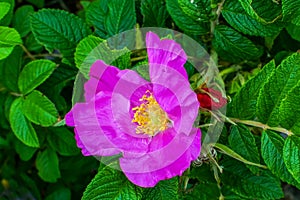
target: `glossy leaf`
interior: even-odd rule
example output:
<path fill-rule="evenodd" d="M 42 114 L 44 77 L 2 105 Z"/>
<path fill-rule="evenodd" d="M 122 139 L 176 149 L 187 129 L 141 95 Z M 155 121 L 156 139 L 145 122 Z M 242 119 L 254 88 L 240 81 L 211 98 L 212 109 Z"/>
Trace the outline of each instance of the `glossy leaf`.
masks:
<path fill-rule="evenodd" d="M 15 29 L 7 27 L 0 26 L 0 60 L 4 59 L 9 56 L 12 52 L 15 46 L 18 45 L 22 44 L 22 42 L 21 38 L 19 34 Z"/>
<path fill-rule="evenodd" d="M 257 60 L 262 54 L 262 53 L 261 49 L 256 46 L 253 42 L 233 29 L 227 26 L 223 25 L 218 25 L 215 29 L 214 33 L 214 37 L 212 42 L 213 46 L 215 49 L 223 59 L 234 62 L 239 62 L 243 60 Z"/>
<path fill-rule="evenodd" d="M 39 125 L 44 126 L 50 126 L 57 122 L 58 118 L 58 113 L 56 109 L 54 104 L 45 96 L 40 92 L 35 90 L 27 96 L 26 97 L 23 101 L 23 112 L 28 119 L 32 122 Z"/>
<path fill-rule="evenodd" d="M 36 60 L 31 62 L 30 62 L 25 66 L 20 74 L 18 82 L 18 85 L 20 90 L 23 94 L 27 94 L 33 90 L 46 80 L 52 73 L 55 69 L 57 65 L 53 62 L 49 60 Z"/>
<path fill-rule="evenodd" d="M 19 98 L 15 100 L 11 106 L 10 111 L 9 119 L 11 126 L 12 129 L 17 138 L 21 141 L 28 146 L 33 147 L 39 147 L 39 141 L 36 133 L 34 129 L 31 124 L 25 116 L 22 111 L 23 109 L 23 99 Z"/>
<path fill-rule="evenodd" d="M 54 183 L 58 180 L 57 179 L 61 177 L 59 167 L 59 162 L 57 154 L 52 149 L 48 148 L 47 149 L 38 153 L 36 161 L 36 167 L 38 170 L 38 174 L 41 178 L 43 180 L 47 182 Z"/>

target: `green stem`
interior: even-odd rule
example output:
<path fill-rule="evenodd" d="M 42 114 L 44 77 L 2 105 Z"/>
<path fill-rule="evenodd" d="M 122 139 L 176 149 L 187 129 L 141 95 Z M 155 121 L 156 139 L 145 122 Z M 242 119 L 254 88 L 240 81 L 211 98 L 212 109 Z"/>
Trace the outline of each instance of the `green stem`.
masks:
<path fill-rule="evenodd" d="M 266 124 L 264 124 L 260 122 L 248 120 L 242 120 L 234 118 L 228 118 L 232 121 L 238 123 L 240 123 L 251 126 L 261 128 L 264 130 L 271 130 L 283 133 L 289 136 L 293 135 L 293 132 L 290 131 L 284 128 L 280 127 L 271 127 Z"/>
<path fill-rule="evenodd" d="M 21 44 L 22 45 L 20 45 L 23 50 L 27 55 L 30 59 L 35 60 L 37 60 L 35 58 L 28 50 L 25 46 Z"/>

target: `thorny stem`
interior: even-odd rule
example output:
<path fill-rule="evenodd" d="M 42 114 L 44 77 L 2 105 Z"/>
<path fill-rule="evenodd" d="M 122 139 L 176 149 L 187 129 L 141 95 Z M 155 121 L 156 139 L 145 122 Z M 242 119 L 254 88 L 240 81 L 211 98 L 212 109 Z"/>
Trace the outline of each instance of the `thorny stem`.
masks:
<path fill-rule="evenodd" d="M 248 120 L 242 120 L 234 118 L 230 118 L 231 121 L 238 123 L 246 124 L 247 125 L 256 127 L 261 128 L 264 130 L 271 130 L 283 133 L 289 136 L 293 135 L 293 132 L 290 131 L 284 128 L 280 127 L 271 127 L 267 125 L 260 122 Z"/>
<path fill-rule="evenodd" d="M 221 11 L 223 7 L 223 5 L 225 1 L 226 0 L 222 0 L 218 5 L 217 9 L 215 13 L 217 17 L 216 18 L 214 21 L 211 21 L 211 33 L 212 35 L 216 26 L 217 24 L 218 26 L 219 20 L 219 16 L 220 18 Z"/>
<path fill-rule="evenodd" d="M 28 50 L 25 46 L 21 44 L 22 45 L 20 45 L 23 50 L 27 55 L 30 59 L 35 60 L 37 59 L 28 51 Z"/>

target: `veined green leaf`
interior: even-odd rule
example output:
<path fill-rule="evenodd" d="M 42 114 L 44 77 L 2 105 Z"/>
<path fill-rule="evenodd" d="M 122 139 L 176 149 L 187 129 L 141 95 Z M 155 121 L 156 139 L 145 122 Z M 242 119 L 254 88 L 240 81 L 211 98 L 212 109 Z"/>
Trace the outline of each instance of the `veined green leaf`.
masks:
<path fill-rule="evenodd" d="M 279 109 L 279 113 L 280 125 L 288 130 L 290 130 L 294 133 L 298 135 L 300 135 L 300 109 L 299 105 L 300 99 L 300 81 L 298 81 L 298 84 L 293 87 L 287 94 L 285 99 L 282 100 Z"/>
<path fill-rule="evenodd" d="M 21 160 L 26 161 L 30 160 L 36 151 L 37 149 L 38 148 L 34 148 L 26 145 L 20 141 L 18 140 L 16 140 L 15 142 L 14 140 L 16 152 L 18 153 L 21 159 Z"/>
<path fill-rule="evenodd" d="M 2 78 L 3 83 L 8 90 L 19 93 L 18 82 L 18 78 L 21 71 L 22 63 L 23 59 L 23 54 L 24 52 L 20 46 L 15 46 L 11 54 L 5 59 L 0 61 L 0 70 L 2 70 Z"/>
<path fill-rule="evenodd" d="M 107 39 L 107 32 L 105 26 L 105 19 L 108 13 L 108 0 L 98 0 L 91 2 L 87 8 L 86 13 L 86 18 L 89 24 L 93 25 L 95 28 L 95 33 L 100 37 L 105 39 L 106 37 Z"/>
<path fill-rule="evenodd" d="M 239 33 L 233 29 L 227 26 L 223 25 L 217 25 L 214 32 L 214 37 L 212 42 L 213 46 L 220 56 L 224 59 L 229 61 L 238 62 L 245 60 L 257 60 L 263 54 L 262 49 L 258 48 L 253 42 Z"/>
<path fill-rule="evenodd" d="M 228 106 L 228 110 L 229 114 L 228 115 L 236 118 L 243 119 L 253 119 L 255 115 L 256 111 L 257 97 L 258 99 L 259 92 L 262 87 L 266 82 L 268 78 L 271 74 L 274 69 L 275 71 L 275 64 L 274 60 L 273 60 L 263 67 L 263 69 L 254 77 L 245 83 L 242 87 L 237 93 L 232 100 Z"/>
<path fill-rule="evenodd" d="M 47 148 L 47 149 L 43 151 L 38 153 L 36 161 L 36 167 L 38 170 L 38 174 L 44 181 L 54 183 L 58 180 L 57 179 L 61 177 L 59 167 L 59 162 L 58 157 L 55 151 L 54 152 L 51 148 Z"/>
<path fill-rule="evenodd" d="M 284 19 L 285 21 L 289 21 L 298 26 L 300 26 L 300 1 L 298 0 L 282 0 L 282 7 Z"/>
<path fill-rule="evenodd" d="M 78 42 L 85 37 L 89 35 L 91 31 L 87 25 L 83 20 L 76 16 L 65 11 L 60 10 L 48 9 L 43 9 L 32 15 L 31 20 L 31 25 L 32 31 L 34 35 L 38 42 L 44 45 L 49 51 L 53 51 L 53 49 L 59 49 L 63 55 L 67 64 L 71 64 L 73 61 L 73 55 Z"/>
<path fill-rule="evenodd" d="M 185 32 L 190 33 L 196 35 L 203 35 L 208 33 L 209 31 L 209 24 L 207 23 L 195 20 L 194 20 L 187 15 L 180 6 L 178 0 L 166 0 L 167 8 L 168 11 L 177 26 Z"/>
<path fill-rule="evenodd" d="M 93 36 L 88 36 L 88 37 L 82 40 L 78 45 L 76 49 L 75 55 L 75 59 L 76 65 L 79 69 L 85 76 L 86 77 L 88 77 L 89 72 L 92 65 L 95 61 L 99 60 L 103 60 L 106 64 L 110 64 L 118 67 L 122 69 L 123 69 L 127 68 L 130 63 L 130 51 L 126 48 L 119 50 L 112 50 L 108 47 L 107 43 L 100 38 Z"/>
<path fill-rule="evenodd" d="M 4 16 L 9 12 L 10 8 L 11 7 L 9 3 L 5 2 L 0 2 L 0 20 L 3 19 Z"/>
<path fill-rule="evenodd" d="M 258 149 L 255 142 L 255 138 L 247 127 L 242 125 L 238 125 L 240 126 L 232 126 L 230 134 L 228 139 L 230 147 L 237 153 L 247 160 L 252 162 L 255 163 L 260 163 L 260 157 L 258 151 Z M 255 170 L 254 168 L 250 168 L 250 170 Z"/>
<path fill-rule="evenodd" d="M 284 60 L 280 65 L 269 78 L 266 83 L 260 91 L 257 104 L 257 110 L 256 114 L 259 119 L 262 123 L 266 123 L 271 126 L 276 126 L 280 123 L 279 118 L 280 118 L 279 107 L 282 101 L 286 96 L 289 91 L 297 84 L 300 79 L 300 54 L 295 53 Z"/>
<path fill-rule="evenodd" d="M 259 175 L 255 175 L 251 173 L 247 167 L 241 163 L 235 160 L 227 158 L 222 163 L 224 170 L 221 178 L 224 185 L 228 187 L 235 193 L 245 198 L 256 199 L 279 199 L 284 196 L 279 179 L 273 177 L 269 171 L 262 171 Z"/>
<path fill-rule="evenodd" d="M 143 26 L 146 27 L 165 27 L 165 25 L 166 21 L 169 16 L 169 15 L 166 8 L 165 1 L 161 0 L 143 0 L 141 3 L 141 12 L 143 16 Z"/>
<path fill-rule="evenodd" d="M 141 188 L 139 188 L 134 185 L 126 178 L 122 172 L 118 171 L 108 166 L 101 169 L 95 177 L 90 183 L 87 187 L 83 195 L 82 200 L 94 200 L 98 199 L 105 200 L 110 200 L 129 199 L 140 200 L 142 197 Z"/>
<path fill-rule="evenodd" d="M 22 42 L 21 38 L 19 34 L 15 29 L 7 27 L 0 26 L 0 60 L 1 60 L 9 56 L 12 52 L 15 46 L 18 45 L 22 44 Z"/>
<path fill-rule="evenodd" d="M 12 19 L 15 5 L 15 0 L 0 0 L 0 2 L 5 3 L 11 4 L 10 5 L 10 6 L 9 10 L 1 20 L 0 18 L 0 25 L 7 26 L 10 24 Z M 0 32 L 1 34 L 1 30 Z"/>
<path fill-rule="evenodd" d="M 284 163 L 283 154 L 284 139 L 277 133 L 272 132 L 267 130 L 263 132 L 261 140 L 261 150 L 262 156 L 266 164 L 273 174 L 280 178 L 283 181 L 296 186 L 300 187 L 300 185 L 293 177 L 289 172 L 287 168 Z"/>
<path fill-rule="evenodd" d="M 61 128 L 51 128 L 51 134 L 48 134 L 47 136 L 47 140 L 51 147 L 55 150 L 60 154 L 64 156 L 68 156 L 77 155 L 79 152 L 79 148 L 77 148 L 76 143 L 74 136 L 74 134 L 70 132 L 67 128 L 63 127 L 59 127 Z"/>
<path fill-rule="evenodd" d="M 33 7 L 29 5 L 25 5 L 25 6 L 20 7 L 16 10 L 12 23 L 14 28 L 19 32 L 21 37 L 23 37 L 27 35 L 31 30 L 30 25 L 30 16 L 34 13 L 34 9 Z"/>
<path fill-rule="evenodd" d="M 58 117 L 58 113 L 55 107 L 55 106 L 48 98 L 38 91 L 35 90 L 27 96 L 25 97 L 22 110 L 23 110 L 24 115 L 32 122 L 39 125 L 44 126 L 50 126 L 54 124 L 57 121 Z"/>
<path fill-rule="evenodd" d="M 261 4 L 257 4 L 257 5 L 261 5 L 257 7 L 258 11 L 257 12 L 254 8 L 254 4 L 252 0 L 239 0 L 239 1 L 246 12 L 246 13 L 259 22 L 266 24 L 270 24 L 273 23 L 281 18 L 281 10 L 279 5 L 272 1 L 271 1 L 267 3 L 264 1 L 261 2 Z M 271 8 L 273 9 L 276 8 L 270 16 L 270 10 L 267 10 Z"/>
<path fill-rule="evenodd" d="M 11 126 L 12 129 L 17 138 L 21 141 L 28 146 L 33 147 L 39 147 L 39 141 L 36 133 L 30 122 L 26 119 L 25 115 L 22 113 L 23 105 L 23 101 L 21 98 L 17 98 L 19 99 L 14 100 L 13 104 L 11 105 L 9 119 Z"/>
<path fill-rule="evenodd" d="M 222 11 L 222 14 L 228 23 L 236 29 L 246 34 L 257 36 L 273 36 L 279 33 L 283 26 L 282 22 L 278 20 L 273 23 L 269 23 L 267 24 L 252 17 L 244 10 L 241 4 L 238 0 L 232 0 L 228 1 L 225 1 Z M 266 18 L 274 18 L 279 15 L 280 15 L 281 9 L 279 5 L 275 5 L 272 1 L 254 1 L 252 4 L 253 9 L 260 13 L 258 15 L 267 15 Z"/>
<path fill-rule="evenodd" d="M 209 22 L 212 17 L 212 11 L 211 4 L 211 0 L 192 0 L 194 1 L 186 0 L 178 0 L 178 3 L 184 13 L 190 18 L 196 21 L 200 21 Z"/>
<path fill-rule="evenodd" d="M 174 200 L 178 199 L 178 178 L 176 177 L 168 180 L 160 181 L 156 186 L 152 188 L 148 188 L 144 189 L 143 194 L 144 199 L 159 200 L 165 200 L 170 199 Z"/>
<path fill-rule="evenodd" d="M 27 94 L 33 90 L 46 80 L 52 73 L 55 69 L 57 64 L 49 60 L 36 60 L 30 62 L 25 66 L 20 74 L 18 82 L 18 85 L 20 90 L 23 94 Z"/>
<path fill-rule="evenodd" d="M 285 141 L 283 151 L 283 156 L 284 162 L 287 168 L 292 175 L 298 182 L 298 187 L 300 183 L 300 140 L 300 138 L 297 136 L 289 136 Z"/>
<path fill-rule="evenodd" d="M 112 36 L 119 33 L 123 32 L 127 30 L 133 29 L 136 23 L 135 2 L 136 1 L 120 0 L 111 0 L 109 1 L 108 2 L 108 14 L 105 19 L 105 25 L 108 36 Z"/>
<path fill-rule="evenodd" d="M 286 29 L 292 38 L 298 41 L 300 41 L 300 33 L 299 35 L 300 31 L 300 25 L 298 26 L 294 24 L 290 23 L 286 28 Z"/>

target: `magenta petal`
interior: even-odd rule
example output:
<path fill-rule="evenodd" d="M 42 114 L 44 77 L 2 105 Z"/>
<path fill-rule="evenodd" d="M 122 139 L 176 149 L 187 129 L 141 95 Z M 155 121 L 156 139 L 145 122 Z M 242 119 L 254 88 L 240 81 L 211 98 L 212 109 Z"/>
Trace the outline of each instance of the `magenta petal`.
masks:
<path fill-rule="evenodd" d="M 148 58 L 150 69 L 150 77 L 154 68 L 164 68 L 168 67 L 174 69 L 183 76 L 181 77 L 187 79 L 188 81 L 188 76 L 184 67 L 185 62 L 186 64 L 187 57 L 184 51 L 179 44 L 174 41 L 175 40 L 166 39 L 160 40 L 160 39 L 156 34 L 152 32 L 148 32 L 146 36 L 146 44 L 147 48 Z M 158 75 L 160 74 L 156 74 L 154 75 Z"/>
<path fill-rule="evenodd" d="M 66 121 L 67 125 L 71 126 L 75 126 L 75 138 L 77 142 L 78 147 L 82 149 L 83 156 L 84 155 L 105 156 L 109 156 L 114 155 L 120 153 L 119 149 L 112 144 L 107 138 L 104 134 L 100 127 L 98 123 L 97 118 L 94 107 L 94 105 L 83 103 L 77 103 L 73 108 L 71 112 L 66 115 Z"/>
<path fill-rule="evenodd" d="M 194 129 L 193 131 L 195 136 L 191 144 L 187 150 L 184 153 L 180 155 L 178 159 L 174 160 L 167 166 L 151 171 L 150 170 L 153 163 L 149 160 L 144 160 L 141 158 L 137 159 L 127 158 L 129 159 L 123 158 L 120 159 L 120 165 L 122 170 L 130 181 L 139 186 L 144 187 L 154 187 L 159 181 L 171 178 L 175 176 L 180 175 L 190 166 L 191 162 L 199 156 L 201 147 L 200 139 L 201 137 L 201 133 L 200 129 Z M 135 173 L 131 168 L 139 168 L 140 173 Z M 159 161 L 162 163 L 168 160 L 168 156 Z M 149 169 L 143 173 L 141 169 L 144 169 L 147 168 Z M 131 166 L 126 164 L 131 163 Z M 166 152 L 171 154 L 173 152 Z"/>
<path fill-rule="evenodd" d="M 97 60 L 92 66 L 89 73 L 90 79 L 86 82 L 84 86 L 85 94 L 85 100 L 88 101 L 95 97 L 95 95 L 101 91 L 110 92 L 114 89 L 115 84 L 118 82 L 119 78 L 117 75 L 120 71 L 119 69 L 113 66 L 110 66 L 106 64 L 101 60 Z"/>
<path fill-rule="evenodd" d="M 134 71 L 130 70 L 123 70 L 118 74 L 119 80 L 117 84 L 116 84 L 112 94 L 111 104 L 112 114 L 113 119 L 115 119 L 117 127 L 123 132 L 127 133 L 134 137 L 144 138 L 149 136 L 139 135 L 136 134 L 136 124 L 132 123 L 132 110 L 131 112 L 132 107 L 137 102 L 131 102 L 131 100 L 137 101 L 134 97 L 137 92 L 140 93 L 148 89 L 152 90 L 152 85 L 141 77 L 141 76 Z"/>
<path fill-rule="evenodd" d="M 130 134 L 119 129 L 117 124 L 116 119 L 113 115 L 112 110 L 116 105 L 111 104 L 111 94 L 107 94 L 100 91 L 95 98 L 95 102 L 91 102 L 90 104 L 94 103 L 93 104 L 96 113 L 96 117 L 98 121 L 99 127 L 104 134 L 111 143 L 122 152 L 129 151 L 131 152 L 146 153 L 148 149 L 148 145 L 151 141 L 149 137 L 142 138 L 138 137 L 135 137 Z M 127 113 L 128 115 L 124 116 L 123 121 L 131 121 L 131 116 Z M 128 99 L 125 103 L 129 102 Z M 121 123 L 120 121 L 117 123 Z"/>
<path fill-rule="evenodd" d="M 196 95 L 194 91 L 190 88 L 190 84 L 187 80 L 182 78 L 181 74 L 180 74 L 175 70 L 171 68 L 167 68 L 165 71 L 161 71 L 159 79 L 153 78 L 153 94 L 157 101 L 163 109 L 168 115 L 172 120 L 172 116 L 174 116 L 174 127 L 178 133 L 182 133 L 189 134 L 198 115 L 199 103 Z"/>

